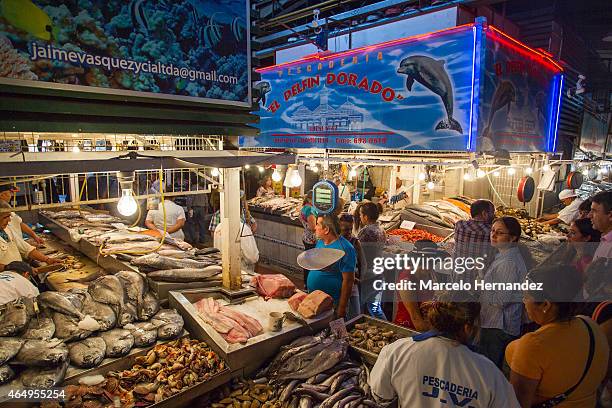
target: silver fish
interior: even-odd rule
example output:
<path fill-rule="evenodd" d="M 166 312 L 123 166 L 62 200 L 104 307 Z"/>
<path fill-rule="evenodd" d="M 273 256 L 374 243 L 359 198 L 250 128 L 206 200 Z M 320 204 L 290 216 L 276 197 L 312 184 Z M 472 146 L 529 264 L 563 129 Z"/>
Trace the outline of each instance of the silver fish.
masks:
<path fill-rule="evenodd" d="M 109 331 L 101 333 L 100 336 L 104 341 L 106 345 L 105 355 L 110 358 L 126 356 L 134 345 L 134 337 L 129 330 L 119 329 L 113 329 Z"/>
<path fill-rule="evenodd" d="M 195 255 L 208 255 L 218 253 L 220 252 L 220 250 L 216 248 L 212 247 L 208 248 L 198 249 L 195 250 Z"/>
<path fill-rule="evenodd" d="M 137 319 L 137 312 L 136 307 L 131 302 L 127 302 L 124 307 L 121 315 L 118 320 L 118 327 L 122 327 L 133 322 Z"/>
<path fill-rule="evenodd" d="M 23 340 L 16 338 L 10 338 L 0 338 L 0 365 L 4 364 L 8 361 L 15 357 L 20 350 L 24 342 Z"/>
<path fill-rule="evenodd" d="M 153 324 L 149 322 L 138 322 L 133 324 L 125 326 L 123 329 L 130 330 L 134 338 L 134 347 L 147 347 L 155 343 L 157 339 L 157 327 Z"/>
<path fill-rule="evenodd" d="M 126 289 L 126 292 L 129 300 L 139 309 L 142 307 L 144 295 L 148 290 L 148 284 L 145 276 L 137 272 L 131 271 L 120 271 L 114 275 L 120 279 Z"/>
<path fill-rule="evenodd" d="M 183 332 L 184 321 L 181 315 L 174 309 L 162 309 L 151 319 L 151 323 L 155 324 L 158 328 L 158 339 L 163 340 L 171 339 L 179 336 Z"/>
<path fill-rule="evenodd" d="M 7 364 L 8 365 L 4 365 L 0 366 L 0 385 L 4 384 L 10 381 L 15 377 L 15 373 L 13 369 Z"/>
<path fill-rule="evenodd" d="M 54 312 L 52 317 L 55 327 L 55 337 L 63 340 L 67 342 L 78 340 L 85 338 L 91 335 L 91 331 L 84 330 L 78 327 L 79 320 L 75 318 L 58 312 Z"/>
<path fill-rule="evenodd" d="M 66 374 L 68 363 L 65 362 L 57 367 L 48 369 L 38 368 L 31 368 L 27 369 L 21 373 L 19 380 L 23 385 L 24 387 L 31 388 L 41 389 L 54 387 L 63 382 Z"/>
<path fill-rule="evenodd" d="M 68 350 L 66 344 L 62 341 L 58 339 L 53 339 L 49 340 L 26 340 L 13 361 L 19 364 L 23 364 L 29 366 L 46 367 L 51 366 L 55 366 L 67 360 L 68 354 Z"/>
<path fill-rule="evenodd" d="M 31 318 L 25 332 L 20 336 L 25 339 L 32 339 L 47 340 L 51 339 L 54 335 L 55 331 L 55 325 L 52 319 L 48 317 L 40 317 L 36 318 Z"/>
<path fill-rule="evenodd" d="M 106 331 L 115 327 L 117 323 L 117 318 L 111 306 L 95 301 L 88 292 L 87 297 L 83 304 L 82 313 L 91 317 L 99 323 L 101 331 Z"/>
<path fill-rule="evenodd" d="M 49 309 L 53 310 L 62 314 L 80 319 L 84 317 L 79 308 L 78 309 L 72 301 L 77 301 L 76 296 L 70 299 L 63 295 L 58 292 L 50 291 L 41 293 L 38 297 L 38 302 Z"/>
<path fill-rule="evenodd" d="M 362 394 L 363 391 L 357 386 L 353 386 L 351 387 L 345 388 L 339 391 L 321 403 L 320 408 L 332 408 L 337 403 L 342 400 L 347 396 L 354 393 Z"/>
<path fill-rule="evenodd" d="M 312 408 L 313 405 L 312 400 L 310 397 L 306 396 L 300 399 L 300 403 L 299 408 Z"/>
<path fill-rule="evenodd" d="M 299 379 L 307 379 L 334 366 L 342 360 L 343 360 L 346 355 L 347 349 L 347 344 L 343 341 L 334 341 L 322 350 L 313 358 L 311 362 L 302 369 L 285 375 L 279 378 L 282 380 Z"/>
<path fill-rule="evenodd" d="M 0 307 L 0 336 L 5 337 L 13 336 L 18 334 L 24 330 L 28 324 L 29 320 L 28 312 L 26 306 L 23 302 L 19 301 L 9 303 Z"/>
<path fill-rule="evenodd" d="M 145 321 L 150 319 L 159 311 L 160 307 L 158 300 L 153 292 L 150 291 L 145 294 L 143 302 L 143 307 L 138 311 L 138 320 Z"/>
<path fill-rule="evenodd" d="M 123 309 L 128 300 L 127 294 L 124 286 L 119 278 L 113 275 L 108 275 L 99 278 L 88 287 L 88 291 L 95 301 L 109 305 L 112 307 L 116 315 L 120 317 L 123 313 Z"/>
<path fill-rule="evenodd" d="M 70 363 L 75 366 L 81 368 L 91 368 L 100 364 L 106 355 L 106 343 L 101 337 L 92 337 L 73 343 L 69 345 L 69 353 Z"/>
<path fill-rule="evenodd" d="M 222 267 L 217 265 L 213 265 L 202 268 L 196 268 L 174 269 L 161 270 L 148 273 L 147 276 L 152 280 L 164 282 L 199 282 L 208 280 L 222 272 Z"/>
<path fill-rule="evenodd" d="M 173 269 L 198 268 L 205 268 L 206 266 L 210 266 L 210 263 L 197 261 L 189 259 L 178 259 L 162 256 L 156 253 L 152 253 L 140 257 L 133 260 L 131 263 L 136 266 L 142 266 L 154 269 L 162 270 Z"/>

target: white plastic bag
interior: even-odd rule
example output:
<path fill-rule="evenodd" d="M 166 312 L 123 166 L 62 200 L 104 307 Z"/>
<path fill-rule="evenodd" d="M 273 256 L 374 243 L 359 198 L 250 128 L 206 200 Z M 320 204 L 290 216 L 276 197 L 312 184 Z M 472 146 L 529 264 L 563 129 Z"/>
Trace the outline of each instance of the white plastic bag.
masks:
<path fill-rule="evenodd" d="M 259 251 L 251 229 L 247 224 L 241 224 L 241 235 L 240 239 L 241 245 L 241 257 L 244 262 L 254 265 L 259 259 Z M 223 221 L 216 226 L 214 233 L 214 247 L 220 249 L 222 248 L 222 227 Z"/>

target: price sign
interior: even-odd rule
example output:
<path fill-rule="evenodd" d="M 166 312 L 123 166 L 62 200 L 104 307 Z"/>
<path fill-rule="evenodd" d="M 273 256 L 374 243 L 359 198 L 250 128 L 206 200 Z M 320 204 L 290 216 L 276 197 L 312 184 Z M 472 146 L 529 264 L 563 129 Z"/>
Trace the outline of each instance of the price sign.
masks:
<path fill-rule="evenodd" d="M 411 221 L 405 220 L 403 221 L 402 221 L 400 225 L 400 229 L 411 230 L 415 227 L 416 223 Z"/>
<path fill-rule="evenodd" d="M 338 191 L 337 187 L 334 183 L 326 180 L 316 183 L 313 187 L 313 195 L 312 200 L 314 208 L 316 209 L 318 214 L 323 214 L 323 215 L 332 213 L 336 209 L 337 203 Z"/>

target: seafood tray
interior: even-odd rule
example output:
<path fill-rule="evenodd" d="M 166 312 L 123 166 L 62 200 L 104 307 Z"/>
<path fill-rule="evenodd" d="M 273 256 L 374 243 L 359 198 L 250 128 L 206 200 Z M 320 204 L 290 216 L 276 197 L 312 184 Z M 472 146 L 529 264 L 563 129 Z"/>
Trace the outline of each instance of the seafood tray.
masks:
<path fill-rule="evenodd" d="M 393 331 L 397 337 L 402 338 L 411 337 L 419 333 L 418 332 L 381 320 L 365 315 L 360 315 L 351 320 L 346 323 L 346 328 L 349 333 L 352 330 L 356 324 L 365 323 L 376 326 L 385 331 Z M 356 358 L 358 356 L 366 363 L 372 365 L 377 361 L 378 354 L 359 347 L 350 346 L 350 349 Z"/>
<path fill-rule="evenodd" d="M 256 295 L 234 300 L 224 290 L 208 289 L 199 289 L 195 290 L 171 291 L 169 297 L 170 308 L 175 308 L 184 317 L 185 327 L 194 337 L 207 342 L 211 348 L 221 356 L 234 369 L 244 369 L 244 375 L 251 374 L 267 359 L 277 353 L 280 347 L 299 337 L 316 333 L 327 326 L 333 315 L 333 311 L 329 311 L 314 319 L 307 319 L 308 326 L 303 326 L 295 322 L 286 321 L 280 332 L 273 332 L 268 329 L 269 312 L 273 311 L 282 313 L 288 311 L 292 311 L 286 299 L 271 299 L 266 301 L 261 297 Z M 263 328 L 263 333 L 251 338 L 245 343 L 230 344 L 214 329 L 201 318 L 193 304 L 204 298 L 212 298 L 231 307 L 237 311 L 245 313 L 259 321 Z"/>
<path fill-rule="evenodd" d="M 77 384 L 79 379 L 83 377 L 99 374 L 104 374 L 109 371 L 113 371 L 120 370 L 128 366 L 127 362 L 131 362 L 132 365 L 136 356 L 146 355 L 148 351 L 157 345 L 167 343 L 177 339 L 172 339 L 170 340 L 158 341 L 149 347 L 141 348 L 133 347 L 126 356 L 115 358 L 106 358 L 96 367 L 86 369 L 77 367 L 70 365 L 66 372 L 66 376 L 64 380 L 64 384 Z M 182 335 L 177 338 L 182 338 L 190 335 L 188 332 L 184 330 Z"/>
<path fill-rule="evenodd" d="M 82 239 L 75 243 L 71 238 L 68 228 L 55 220 L 39 212 L 39 222 L 52 232 L 56 236 L 75 249 L 81 252 L 98 265 L 109 273 L 114 273 L 125 270 L 139 271 L 128 263 L 120 261 L 116 257 L 108 255 L 99 255 L 99 246 L 96 246 L 85 239 Z"/>

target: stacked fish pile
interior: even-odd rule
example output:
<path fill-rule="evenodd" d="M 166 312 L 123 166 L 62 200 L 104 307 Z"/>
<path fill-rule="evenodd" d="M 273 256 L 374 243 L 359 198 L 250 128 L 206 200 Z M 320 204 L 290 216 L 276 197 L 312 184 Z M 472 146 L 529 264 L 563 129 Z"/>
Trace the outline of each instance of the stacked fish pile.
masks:
<path fill-rule="evenodd" d="M 257 210 L 261 212 L 276 213 L 294 219 L 298 219 L 302 206 L 303 200 L 296 198 L 275 197 L 271 198 L 262 196 L 251 199 L 248 203 L 253 210 Z"/>
<path fill-rule="evenodd" d="M 88 381 L 89 385 L 70 385 L 65 388 L 67 407 L 135 407 L 148 406 L 162 401 L 178 393 L 208 380 L 227 369 L 224 361 L 204 342 L 184 338 L 164 344 L 158 344 L 145 355 L 135 358 L 136 364 L 126 370 L 109 372 L 105 377 L 99 376 Z"/>
<path fill-rule="evenodd" d="M 173 256 L 162 255 L 159 253 L 151 253 L 132 259 L 131 263 L 139 268 L 139 270 L 147 274 L 147 277 L 155 281 L 164 282 L 199 282 L 212 281 L 221 279 L 220 275 L 222 271 L 221 262 L 221 256 L 219 250 L 215 248 L 207 248 L 205 249 L 193 250 L 183 254 L 183 258 L 177 258 Z"/>
<path fill-rule="evenodd" d="M 52 211 L 44 210 L 40 212 L 47 217 L 53 219 L 57 222 L 69 228 L 76 228 L 88 230 L 107 231 L 115 230 L 116 226 L 111 225 L 116 223 L 123 224 L 127 223 L 123 219 L 105 214 L 101 214 L 80 210 L 72 210 Z"/>
<path fill-rule="evenodd" d="M 246 343 L 250 337 L 254 337 L 262 332 L 263 328 L 259 322 L 252 317 L 225 306 L 221 306 L 217 301 L 211 298 L 204 298 L 194 304 L 201 318 L 210 325 L 229 343 Z"/>
<path fill-rule="evenodd" d="M 457 198 L 452 199 L 436 200 L 427 202 L 422 204 L 409 205 L 402 209 L 386 211 L 382 216 L 381 227 L 387 231 L 398 228 L 403 220 L 411 221 L 421 225 L 452 229 L 457 221 L 469 219 L 469 207 Z M 465 211 L 467 206 L 468 212 Z"/>
<path fill-rule="evenodd" d="M 258 408 L 302 407 L 306 408 L 317 407 L 327 408 L 338 407 L 384 407 L 390 405 L 389 401 L 377 401 L 370 391 L 368 380 L 369 371 L 366 366 L 361 366 L 347 357 L 347 344 L 345 340 L 328 337 L 324 331 L 318 335 L 299 338 L 287 346 L 283 346 L 271 363 L 260 372 L 255 380 L 238 382 L 231 387 L 225 387 L 209 396 L 210 402 L 206 405 L 215 408 L 243 407 Z"/>
<path fill-rule="evenodd" d="M 146 278 L 137 272 L 123 271 L 116 274 L 100 277 L 86 289 L 73 289 L 65 293 L 51 291 L 40 293 L 35 304 L 43 307 L 40 313 L 34 313 L 34 308 L 28 309 L 26 300 L 8 306 L 0 316 L 0 337 L 0 342 L 7 342 L 16 353 L 6 353 L 1 364 L 7 363 L 31 367 L 49 367 L 49 358 L 64 350 L 66 356 L 52 359 L 53 363 L 68 363 L 80 368 L 90 368 L 99 365 L 104 358 L 124 357 L 134 347 L 149 347 L 158 340 L 167 340 L 178 337 L 183 332 L 183 319 L 175 310 L 159 309 L 159 303 L 153 292 L 149 291 Z M 52 387 L 64 378 L 66 367 L 38 374 L 39 380 L 26 369 L 14 382 L 14 386 L 39 387 Z M 9 367 L 4 369 L 3 382 L 9 381 L 16 373 Z M 27 353 L 27 358 L 20 357 L 19 353 Z"/>

